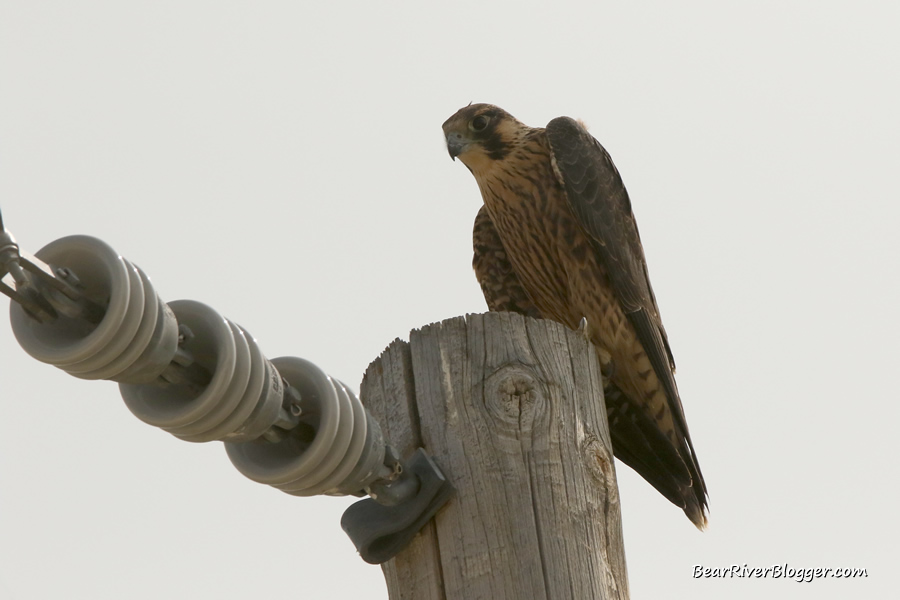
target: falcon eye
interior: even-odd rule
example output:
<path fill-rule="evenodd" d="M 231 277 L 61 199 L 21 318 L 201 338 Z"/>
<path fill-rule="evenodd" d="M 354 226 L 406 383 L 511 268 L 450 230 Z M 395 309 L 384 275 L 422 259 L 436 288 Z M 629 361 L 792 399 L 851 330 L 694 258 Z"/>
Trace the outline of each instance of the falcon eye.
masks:
<path fill-rule="evenodd" d="M 487 126 L 489 122 L 489 118 L 484 115 L 479 115 L 474 118 L 470 123 L 470 128 L 474 131 L 479 132 L 484 130 Z"/>

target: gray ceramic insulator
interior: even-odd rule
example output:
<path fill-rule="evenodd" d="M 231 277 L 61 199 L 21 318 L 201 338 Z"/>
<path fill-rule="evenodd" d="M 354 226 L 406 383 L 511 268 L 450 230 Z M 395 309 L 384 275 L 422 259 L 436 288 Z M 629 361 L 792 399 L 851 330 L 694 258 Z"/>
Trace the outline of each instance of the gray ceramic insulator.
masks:
<path fill-rule="evenodd" d="M 109 379 L 117 381 L 152 381 L 168 366 L 177 348 L 178 334 L 175 316 L 157 295 L 148 277 L 138 268 L 120 256 L 108 245 L 96 238 L 77 235 L 59 239 L 49 244 L 35 254 L 41 260 L 56 267 L 66 267 L 77 273 L 87 295 L 108 306 L 100 324 L 92 327 L 84 321 L 62 315 L 51 323 L 41 323 L 29 317 L 17 303 L 10 304 L 10 318 L 13 331 L 21 347 L 37 360 L 54 365 L 74 376 L 85 379 Z"/>
<path fill-rule="evenodd" d="M 263 355 L 254 339 L 240 327 L 220 315 L 207 305 L 189 300 L 179 300 L 169 304 L 179 323 L 188 327 L 194 335 L 184 343 L 183 349 L 211 371 L 211 380 L 204 387 L 120 384 L 120 391 L 128 409 L 142 421 L 161 428 L 185 441 L 200 442 L 228 439 L 255 439 L 275 423 L 281 409 L 283 397 L 283 385 L 280 377 Z"/>
<path fill-rule="evenodd" d="M 120 391 L 128 409 L 140 419 L 191 443 L 223 440 L 231 462 L 246 477 L 300 497 L 321 494 L 344 495 L 358 492 L 385 474 L 385 442 L 380 427 L 348 388 L 325 374 L 314 363 L 295 357 L 281 357 L 268 362 L 251 335 L 204 304 L 186 299 L 164 304 L 143 272 L 102 241 L 88 236 L 71 236 L 54 241 L 37 252 L 37 257 L 55 267 L 67 267 L 77 276 L 87 297 L 106 309 L 101 321 L 95 325 L 62 315 L 47 324 L 31 319 L 17 303 L 11 303 L 10 319 L 18 342 L 32 357 L 85 379 L 110 379 L 120 382 Z M 299 392 L 304 430 L 314 432 L 310 441 L 284 430 L 278 443 L 261 438 L 283 414 L 284 386 L 282 377 Z M 182 342 L 180 358 L 190 357 L 211 374 L 206 385 L 168 385 L 160 376 L 171 364 L 179 348 L 179 324 L 192 332 Z"/>
<path fill-rule="evenodd" d="M 292 495 L 307 496 L 322 494 L 342 495 L 359 491 L 379 475 L 384 459 L 384 440 L 380 429 L 356 397 L 340 382 L 329 377 L 311 362 L 295 357 L 274 358 L 272 363 L 290 384 L 300 393 L 305 413 L 315 414 L 315 438 L 305 447 L 300 447 L 295 439 L 288 438 L 278 443 L 256 442 L 239 444 L 226 442 L 225 446 L 229 457 L 238 470 L 252 480 L 272 486 Z"/>

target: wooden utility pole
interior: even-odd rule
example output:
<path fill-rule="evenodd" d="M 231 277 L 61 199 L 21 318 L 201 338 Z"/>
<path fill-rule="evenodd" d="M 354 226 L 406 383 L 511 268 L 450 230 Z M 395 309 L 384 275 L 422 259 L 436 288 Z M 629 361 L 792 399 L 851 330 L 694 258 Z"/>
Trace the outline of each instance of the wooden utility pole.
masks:
<path fill-rule="evenodd" d="M 391 600 L 561 600 L 628 599 L 628 589 L 616 479 L 598 362 L 592 346 L 580 335 L 555 322 L 535 320 L 510 313 L 490 313 L 450 319 L 411 332 L 409 343 L 397 339 L 368 368 L 361 387 L 361 399 L 381 425 L 386 436 L 403 457 L 423 446 L 458 492 L 403 552 L 382 566 Z"/>

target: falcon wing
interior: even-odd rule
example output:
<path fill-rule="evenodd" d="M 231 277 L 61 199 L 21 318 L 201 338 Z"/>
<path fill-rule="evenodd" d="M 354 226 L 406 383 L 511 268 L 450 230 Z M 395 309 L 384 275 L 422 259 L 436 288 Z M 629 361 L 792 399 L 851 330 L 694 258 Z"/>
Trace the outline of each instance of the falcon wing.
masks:
<path fill-rule="evenodd" d="M 509 260 L 500 238 L 487 212 L 486 207 L 482 206 L 475 219 L 473 234 L 473 267 L 490 311 L 514 312 L 537 318 L 543 317 L 522 286 Z"/>
<path fill-rule="evenodd" d="M 567 117 L 560 117 L 550 121 L 545 130 L 551 150 L 554 169 L 565 190 L 571 209 L 586 233 L 592 238 L 594 247 L 607 270 L 618 299 L 632 324 L 655 372 L 666 390 L 669 407 L 678 433 L 686 442 L 692 456 L 683 456 L 697 486 L 696 491 L 701 502 L 705 493 L 705 484 L 699 471 L 674 377 L 675 364 L 650 283 L 642 246 L 628 195 L 620 176 L 608 153 L 577 121 Z"/>
<path fill-rule="evenodd" d="M 630 402 L 613 381 L 604 381 L 604 394 L 614 452 L 616 456 L 640 474 L 668 499 L 677 505 L 683 505 L 685 490 L 691 483 L 691 475 L 678 451 L 658 428 L 655 422 Z M 473 235 L 474 249 L 473 266 L 490 310 L 515 312 L 536 318 L 544 318 L 526 293 L 510 263 L 498 233 L 483 205 L 475 219 Z"/>

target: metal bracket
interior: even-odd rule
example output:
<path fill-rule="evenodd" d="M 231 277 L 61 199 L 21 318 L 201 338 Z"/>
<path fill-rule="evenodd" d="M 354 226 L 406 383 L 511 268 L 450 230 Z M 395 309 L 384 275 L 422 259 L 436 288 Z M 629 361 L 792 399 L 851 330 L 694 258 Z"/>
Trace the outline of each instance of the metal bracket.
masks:
<path fill-rule="evenodd" d="M 388 507 L 371 499 L 365 499 L 351 505 L 344 513 L 341 520 L 341 526 L 353 542 L 364 561 L 371 564 L 381 564 L 391 559 L 407 546 L 421 529 L 454 494 L 455 490 L 429 456 L 420 447 L 406 464 L 406 472 L 416 477 L 419 482 L 419 491 L 407 500 Z"/>
<path fill-rule="evenodd" d="M 5 230 L 0 219 L 0 292 L 21 305 L 29 316 L 41 323 L 51 322 L 61 316 L 82 320 L 94 327 L 103 319 L 105 309 L 83 294 L 81 283 L 75 275 L 68 268 L 56 268 L 20 249 L 11 233 Z"/>

